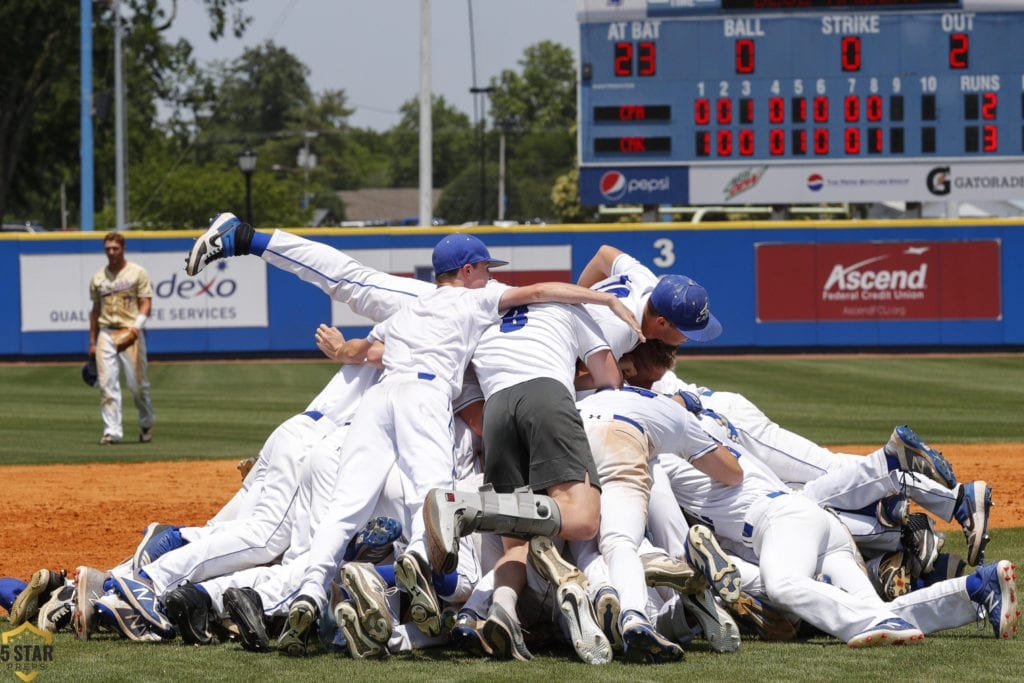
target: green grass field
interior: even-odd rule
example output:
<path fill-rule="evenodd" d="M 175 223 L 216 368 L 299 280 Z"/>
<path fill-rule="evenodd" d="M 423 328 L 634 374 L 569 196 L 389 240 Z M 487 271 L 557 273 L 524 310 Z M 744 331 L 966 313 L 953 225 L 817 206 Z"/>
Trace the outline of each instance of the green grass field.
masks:
<path fill-rule="evenodd" d="M 297 661 L 274 655 L 251 655 L 232 645 L 193 649 L 180 644 L 142 645 L 108 639 L 80 642 L 65 633 L 56 635 L 53 664 L 40 669 L 39 681 L 284 680 L 334 678 L 412 680 L 675 680 L 686 676 L 701 680 L 1020 680 L 1024 641 L 997 642 L 986 623 L 980 631 L 973 625 L 932 635 L 915 647 L 852 651 L 829 638 L 786 644 L 745 641 L 739 653 L 717 656 L 699 642 L 690 649 L 686 663 L 658 668 L 619 664 L 598 668 L 575 663 L 564 650 L 544 653 L 530 664 L 511 664 L 477 660 L 447 649 L 393 658 L 387 662 L 354 662 L 341 656 L 321 655 Z M 128 443 L 112 448 L 96 445 L 101 432 L 96 391 L 80 383 L 77 365 L 12 365 L 0 367 L 0 465 L 227 458 L 254 454 L 277 423 L 302 410 L 333 374 L 333 365 L 325 362 L 199 363 L 153 361 L 150 368 L 158 421 L 155 441 L 148 445 Z M 694 383 L 744 393 L 781 424 L 823 443 L 881 444 L 896 424 L 908 423 L 930 442 L 1024 442 L 1024 357 L 1009 355 L 976 357 L 804 358 L 799 357 L 683 360 L 678 372 Z M 987 558 L 1010 558 L 1024 569 L 1024 529 L 994 530 Z M 2 480 L 7 495 L 25 495 L 25 483 Z M 0 680 L 16 680 L 12 663 L 0 661 Z M 963 536 L 951 532 L 946 547 L 963 553 Z M 126 407 L 127 425 L 134 422 L 134 407 Z"/>

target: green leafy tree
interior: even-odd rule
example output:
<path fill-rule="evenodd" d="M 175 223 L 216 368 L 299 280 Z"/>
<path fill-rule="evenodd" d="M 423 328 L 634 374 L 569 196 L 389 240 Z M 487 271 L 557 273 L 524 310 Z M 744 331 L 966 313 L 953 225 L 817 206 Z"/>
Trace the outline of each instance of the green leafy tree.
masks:
<path fill-rule="evenodd" d="M 476 146 L 474 134 L 468 116 L 448 104 L 443 96 L 433 96 L 431 109 L 433 187 L 445 187 L 474 160 Z M 391 148 L 391 185 L 395 187 L 416 187 L 419 183 L 419 140 L 420 130 L 419 117 L 420 109 L 418 97 L 404 102 L 400 109 L 402 117 L 399 123 L 387 132 Z"/>

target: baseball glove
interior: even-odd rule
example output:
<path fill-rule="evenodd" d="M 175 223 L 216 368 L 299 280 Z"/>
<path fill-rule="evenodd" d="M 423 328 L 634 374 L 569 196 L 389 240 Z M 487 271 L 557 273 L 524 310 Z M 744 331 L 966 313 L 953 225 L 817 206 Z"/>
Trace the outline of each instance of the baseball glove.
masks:
<path fill-rule="evenodd" d="M 94 387 L 98 387 L 98 375 L 95 355 L 90 355 L 87 361 L 81 368 L 82 379 L 87 386 Z"/>
<path fill-rule="evenodd" d="M 110 334 L 111 338 L 115 345 L 118 352 L 124 351 L 138 340 L 138 331 L 134 328 L 119 328 L 121 329 L 112 330 Z"/>
<path fill-rule="evenodd" d="M 240 460 L 236 465 L 236 467 L 239 471 L 243 480 L 247 477 L 249 473 L 255 465 L 258 459 L 258 455 L 254 457 L 250 457 Z"/>

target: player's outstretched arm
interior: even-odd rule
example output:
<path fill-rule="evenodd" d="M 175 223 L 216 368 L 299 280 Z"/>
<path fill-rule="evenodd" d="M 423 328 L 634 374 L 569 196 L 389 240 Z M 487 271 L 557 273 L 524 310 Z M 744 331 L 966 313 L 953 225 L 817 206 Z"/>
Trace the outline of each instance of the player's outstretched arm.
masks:
<path fill-rule="evenodd" d="M 509 288 L 503 293 L 499 302 L 499 310 L 540 303 L 587 304 L 605 305 L 618 317 L 628 324 L 639 337 L 641 342 L 645 341 L 640 325 L 631 311 L 614 295 L 567 283 L 555 282 L 546 282 L 526 286 Z"/>
<path fill-rule="evenodd" d="M 694 467 L 716 481 L 729 486 L 739 485 L 743 479 L 743 471 L 737 461 L 736 456 L 723 446 L 719 444 L 714 450 L 690 462 Z"/>
<path fill-rule="evenodd" d="M 584 268 L 577 282 L 578 285 L 588 288 L 610 276 L 613 263 L 618 256 L 624 253 L 624 252 L 610 245 L 602 245 Z"/>

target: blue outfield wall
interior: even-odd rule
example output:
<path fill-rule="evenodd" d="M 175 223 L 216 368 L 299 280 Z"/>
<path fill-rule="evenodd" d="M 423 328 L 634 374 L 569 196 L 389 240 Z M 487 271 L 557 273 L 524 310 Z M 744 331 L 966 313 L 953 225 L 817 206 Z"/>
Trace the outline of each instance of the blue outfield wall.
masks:
<path fill-rule="evenodd" d="M 495 271 L 497 278 L 517 285 L 543 279 L 575 279 L 600 245 L 608 243 L 633 255 L 657 273 L 685 273 L 705 285 L 711 295 L 711 309 L 724 325 L 723 335 L 708 347 L 736 348 L 1024 346 L 1024 270 L 1024 221 L 983 220 L 875 222 L 752 222 L 693 225 L 681 223 L 461 228 L 485 239 L 496 257 L 511 260 L 510 268 Z M 316 351 L 312 333 L 322 321 L 340 326 L 347 335 L 364 335 L 369 325 L 306 283 L 251 256 L 218 261 L 194 279 L 183 274 L 183 259 L 198 231 L 128 232 L 127 257 L 147 266 L 156 289 L 154 312 L 147 332 L 150 354 L 292 353 Z M 0 235 L 0 357 L 83 354 L 87 347 L 88 311 L 87 285 L 91 275 L 105 264 L 101 232 Z M 346 251 L 374 267 L 398 274 L 429 277 L 431 247 L 444 235 L 459 228 L 426 228 L 293 230 L 297 233 Z"/>

